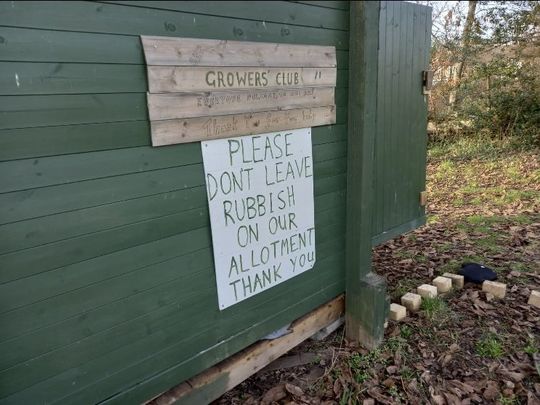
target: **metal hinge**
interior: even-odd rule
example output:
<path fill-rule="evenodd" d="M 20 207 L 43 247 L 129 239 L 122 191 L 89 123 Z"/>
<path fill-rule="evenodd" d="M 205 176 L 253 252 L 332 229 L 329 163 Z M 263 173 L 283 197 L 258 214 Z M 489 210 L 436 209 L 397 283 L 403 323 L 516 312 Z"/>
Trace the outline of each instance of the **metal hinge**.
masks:
<path fill-rule="evenodd" d="M 433 71 L 429 70 L 424 70 L 422 73 L 423 82 L 422 80 L 423 89 L 423 94 L 425 95 L 429 95 L 431 91 L 433 79 Z"/>

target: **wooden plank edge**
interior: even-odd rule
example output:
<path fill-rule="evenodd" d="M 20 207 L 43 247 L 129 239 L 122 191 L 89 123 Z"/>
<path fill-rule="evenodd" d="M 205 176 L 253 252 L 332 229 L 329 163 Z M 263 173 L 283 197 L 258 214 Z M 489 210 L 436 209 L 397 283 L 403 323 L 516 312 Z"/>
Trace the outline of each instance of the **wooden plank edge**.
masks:
<path fill-rule="evenodd" d="M 277 339 L 271 340 L 260 340 L 247 348 L 199 374 L 185 381 L 145 403 L 149 405 L 167 405 L 180 402 L 204 391 L 208 392 L 206 399 L 208 403 L 216 399 L 223 394 L 236 386 L 290 350 L 322 329 L 333 323 L 341 317 L 344 312 L 344 295 L 341 295 L 293 322 L 290 328 L 292 332 Z"/>

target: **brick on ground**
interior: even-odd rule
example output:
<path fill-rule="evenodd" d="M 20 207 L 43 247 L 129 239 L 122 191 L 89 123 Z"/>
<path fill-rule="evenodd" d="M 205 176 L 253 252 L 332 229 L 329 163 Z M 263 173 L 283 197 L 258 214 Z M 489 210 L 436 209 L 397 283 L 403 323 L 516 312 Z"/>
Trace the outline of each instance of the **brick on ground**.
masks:
<path fill-rule="evenodd" d="M 504 298 L 506 294 L 506 284 L 501 283 L 487 280 L 483 282 L 482 287 L 482 291 L 492 294 L 494 297 L 499 298 Z"/>
<path fill-rule="evenodd" d="M 405 294 L 401 297 L 401 304 L 405 307 L 410 311 L 412 312 L 417 311 L 420 309 L 421 303 L 421 296 L 417 294 L 411 293 L 410 292 Z"/>
<path fill-rule="evenodd" d="M 538 291 L 532 290 L 528 300 L 528 304 L 534 306 L 538 308 L 540 308 L 540 291 Z"/>
<path fill-rule="evenodd" d="M 452 286 L 455 288 L 463 288 L 464 284 L 464 276 L 458 274 L 450 273 L 444 273 L 443 276 L 444 277 L 450 278 L 452 281 Z"/>
<path fill-rule="evenodd" d="M 407 314 L 406 309 L 404 306 L 394 303 L 393 302 L 390 306 L 390 319 L 395 321 L 399 321 L 406 317 Z"/>
<path fill-rule="evenodd" d="M 432 282 L 433 285 L 437 287 L 437 288 L 438 293 L 445 293 L 451 290 L 452 286 L 452 280 L 449 278 L 441 276 L 437 276 Z"/>
<path fill-rule="evenodd" d="M 433 298 L 437 297 L 437 287 L 427 284 L 423 284 L 417 288 L 417 294 L 421 296 L 423 298 Z"/>

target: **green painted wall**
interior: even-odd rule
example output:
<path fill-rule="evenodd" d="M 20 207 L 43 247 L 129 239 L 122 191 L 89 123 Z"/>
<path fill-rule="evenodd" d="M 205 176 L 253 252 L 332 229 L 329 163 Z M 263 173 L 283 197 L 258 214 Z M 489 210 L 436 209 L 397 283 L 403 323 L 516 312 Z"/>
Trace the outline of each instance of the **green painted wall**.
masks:
<path fill-rule="evenodd" d="M 0 2 L 0 404 L 56 403 L 131 403 L 144 401 L 236 352 L 344 291 L 344 255 L 347 136 L 348 2 L 260 2 L 251 7 L 242 2 L 157 2 Z M 335 45 L 338 58 L 337 125 L 313 128 L 317 261 L 315 268 L 222 312 L 218 310 L 200 145 L 196 143 L 151 149 L 145 94 L 147 87 L 139 34 L 326 45 Z M 374 237 L 396 221 L 374 228 Z M 422 173 L 416 173 L 415 182 L 422 183 Z M 388 159 L 379 149 L 377 159 Z M 407 213 L 419 214 L 409 206 Z"/>

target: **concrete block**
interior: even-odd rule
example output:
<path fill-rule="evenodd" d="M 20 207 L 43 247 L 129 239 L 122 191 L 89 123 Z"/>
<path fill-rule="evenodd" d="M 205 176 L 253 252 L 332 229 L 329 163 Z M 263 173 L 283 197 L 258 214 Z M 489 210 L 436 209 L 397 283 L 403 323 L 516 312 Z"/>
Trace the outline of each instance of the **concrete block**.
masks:
<path fill-rule="evenodd" d="M 538 308 L 540 308 L 540 291 L 538 291 L 532 290 L 528 301 L 528 304 L 534 306 Z"/>
<path fill-rule="evenodd" d="M 433 298 L 437 297 L 437 287 L 428 284 L 424 284 L 417 288 L 417 294 L 421 296 L 423 298 Z"/>
<path fill-rule="evenodd" d="M 407 312 L 405 307 L 395 303 L 390 304 L 390 319 L 395 321 L 399 321 L 406 317 Z"/>
<path fill-rule="evenodd" d="M 445 293 L 451 290 L 452 286 L 452 280 L 449 278 L 441 276 L 437 276 L 432 282 L 432 284 L 436 286 L 437 288 L 438 293 Z"/>
<path fill-rule="evenodd" d="M 482 287 L 482 291 L 492 294 L 494 297 L 499 298 L 504 298 L 506 293 L 506 284 L 501 283 L 487 280 L 483 282 Z"/>
<path fill-rule="evenodd" d="M 458 274 L 448 273 L 444 273 L 443 276 L 444 277 L 450 278 L 452 281 L 452 286 L 455 288 L 459 288 L 457 289 L 463 288 L 464 284 L 464 276 Z"/>
<path fill-rule="evenodd" d="M 412 312 L 417 311 L 420 309 L 421 303 L 421 296 L 417 294 L 411 293 L 407 293 L 401 297 L 401 304 L 405 307 L 410 311 Z"/>

